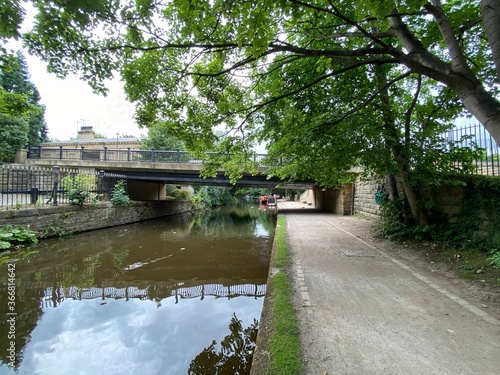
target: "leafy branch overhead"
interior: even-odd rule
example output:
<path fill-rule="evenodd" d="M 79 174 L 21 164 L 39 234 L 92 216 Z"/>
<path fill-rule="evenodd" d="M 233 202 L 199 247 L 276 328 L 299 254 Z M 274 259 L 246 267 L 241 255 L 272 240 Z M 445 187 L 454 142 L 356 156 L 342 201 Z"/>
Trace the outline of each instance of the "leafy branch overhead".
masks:
<path fill-rule="evenodd" d="M 288 156 L 291 162 L 278 172 L 290 178 L 314 178 L 324 185 L 331 185 L 370 151 L 377 152 L 377 167 L 388 170 L 395 157 L 381 155 L 381 149 L 422 149 L 432 133 L 451 123 L 459 115 L 472 115 L 500 142 L 500 105 L 497 99 L 500 73 L 500 43 L 499 2 L 494 0 L 471 1 L 404 1 L 262 0 L 142 0 L 130 1 L 108 0 L 32 0 L 38 11 L 33 29 L 23 37 L 30 51 L 48 62 L 50 70 L 61 76 L 76 72 L 98 92 L 106 93 L 105 82 L 117 72 L 123 77 L 128 98 L 136 104 L 136 117 L 140 125 L 166 127 L 173 136 L 183 140 L 189 150 L 219 150 L 221 154 L 242 155 L 238 160 L 247 160 L 254 144 L 265 140 L 271 156 Z M 230 167 L 231 159 L 219 159 L 218 163 L 237 175 L 243 169 L 256 170 L 254 165 Z M 214 133 L 214 128 L 226 136 L 223 143 Z M 393 130 L 387 128 L 387 119 L 395 119 Z M 411 156 L 398 153 L 402 157 L 413 161 Z"/>

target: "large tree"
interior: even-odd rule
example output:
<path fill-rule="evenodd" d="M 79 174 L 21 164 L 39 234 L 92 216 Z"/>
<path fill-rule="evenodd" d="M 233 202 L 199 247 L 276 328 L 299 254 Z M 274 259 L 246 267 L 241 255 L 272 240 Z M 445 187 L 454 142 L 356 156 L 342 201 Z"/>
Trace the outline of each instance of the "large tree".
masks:
<path fill-rule="evenodd" d="M 136 103 L 138 123 L 147 126 L 166 126 L 172 134 L 184 140 L 190 150 L 218 149 L 232 155 L 232 161 L 217 159 L 236 179 L 255 142 L 267 141 L 271 155 L 288 157 L 288 164 L 277 172 L 292 178 L 314 178 L 324 186 L 331 186 L 343 178 L 350 167 L 361 162 L 378 170 L 395 171 L 407 180 L 408 196 L 419 181 L 414 181 L 416 165 L 429 165 L 418 161 L 432 160 L 429 144 L 437 153 L 451 150 L 436 139 L 436 131 L 457 116 L 457 109 L 446 109 L 460 99 L 464 115 L 474 115 L 500 142 L 500 105 L 497 98 L 500 73 L 500 0 L 431 1 L 361 0 L 357 1 L 311 0 L 141 0 L 131 1 L 109 0 L 34 0 L 38 10 L 35 26 L 25 37 L 30 50 L 48 62 L 50 70 L 61 76 L 78 73 L 98 92 L 105 92 L 105 81 L 118 71 L 124 80 L 128 98 Z M 220 143 L 213 129 L 225 129 L 225 136 Z M 423 167 L 422 174 L 431 173 Z"/>
<path fill-rule="evenodd" d="M 9 53 L 4 49 L 0 49 L 0 154 L 0 160 L 5 161 L 12 161 L 16 150 L 25 147 L 29 144 L 33 145 L 37 145 L 41 142 L 47 140 L 47 130 L 44 118 L 44 106 L 39 104 L 40 96 L 36 88 L 29 78 L 30 78 L 26 63 L 23 56 L 20 52 L 16 54 Z"/>
<path fill-rule="evenodd" d="M 308 59 L 311 64 L 326 64 L 330 69 L 319 81 L 336 77 L 361 65 L 386 64 L 427 76 L 451 89 L 461 99 L 466 109 L 487 128 L 496 140 L 500 142 L 500 106 L 496 97 L 500 65 L 500 22 L 500 0 L 464 1 L 394 1 L 272 0 L 260 1 L 234 0 L 206 1 L 178 0 L 174 1 L 148 0 L 125 1 L 109 0 L 84 1 L 34 0 L 40 12 L 33 32 L 28 35 L 30 50 L 48 61 L 51 70 L 63 75 L 71 71 L 80 72 L 98 91 L 103 89 L 102 80 L 111 76 L 114 69 L 122 71 L 126 77 L 130 98 L 135 101 L 148 100 L 139 105 L 139 120 L 159 120 L 158 110 L 170 114 L 169 109 L 177 113 L 180 106 L 194 106 L 184 94 L 207 90 L 221 101 L 223 95 L 226 101 L 240 98 L 243 92 L 236 89 L 233 82 L 238 75 L 245 75 L 248 90 L 258 86 L 258 77 L 244 70 L 261 66 L 273 58 L 280 58 L 284 65 L 298 59 Z M 236 115 L 245 120 L 270 101 L 301 93 L 287 91 L 284 86 L 274 97 L 264 101 L 255 96 L 251 102 L 217 104 L 223 114 L 214 120 L 227 121 Z M 194 86 L 196 91 L 185 91 Z"/>

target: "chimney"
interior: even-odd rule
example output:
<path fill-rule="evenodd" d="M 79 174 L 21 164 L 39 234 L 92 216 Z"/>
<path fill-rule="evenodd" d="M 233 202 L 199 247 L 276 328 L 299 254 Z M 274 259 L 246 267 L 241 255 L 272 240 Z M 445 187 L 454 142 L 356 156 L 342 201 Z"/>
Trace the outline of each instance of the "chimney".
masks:
<path fill-rule="evenodd" d="M 77 139 L 81 139 L 86 140 L 94 139 L 95 133 L 92 126 L 81 126 L 80 129 L 80 131 L 78 131 Z"/>

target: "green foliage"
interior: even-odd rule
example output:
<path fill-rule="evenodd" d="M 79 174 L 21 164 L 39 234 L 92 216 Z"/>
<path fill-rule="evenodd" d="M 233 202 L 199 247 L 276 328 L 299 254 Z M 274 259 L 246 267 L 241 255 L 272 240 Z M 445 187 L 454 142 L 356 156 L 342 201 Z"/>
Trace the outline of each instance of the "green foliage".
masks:
<path fill-rule="evenodd" d="M 5 161 L 10 161 L 12 160 L 16 150 L 27 146 L 28 144 L 37 145 L 41 142 L 47 140 L 47 129 L 44 118 L 45 107 L 39 104 L 40 98 L 39 92 L 30 80 L 30 76 L 24 56 L 20 52 L 16 55 L 8 53 L 0 47 L 0 160 Z"/>
<path fill-rule="evenodd" d="M 395 172 L 395 161 L 418 165 L 414 179 L 424 179 L 432 172 L 448 168 L 450 159 L 469 157 L 453 150 L 436 136 L 464 110 L 455 93 L 461 93 L 450 66 L 460 65 L 450 61 L 448 38 L 437 28 L 438 20 L 425 7 L 427 2 L 416 0 L 407 2 L 381 1 L 334 1 L 330 4 L 265 0 L 257 3 L 244 0 L 212 1 L 137 2 L 135 7 L 123 1 L 37 2 L 38 14 L 34 29 L 24 36 L 30 50 L 49 63 L 49 69 L 62 76 L 78 72 L 97 92 L 106 92 L 104 81 L 120 70 L 128 98 L 136 104 L 136 117 L 139 124 L 150 128 L 149 143 L 146 148 L 178 148 L 170 142 L 181 140 L 187 149 L 196 153 L 212 151 L 217 153 L 205 166 L 204 174 L 212 175 L 222 166 L 233 182 L 245 172 L 257 172 L 252 159 L 252 146 L 261 141 L 266 140 L 273 160 L 286 159 L 287 164 L 273 170 L 276 175 L 292 180 L 311 178 L 323 186 L 332 186 L 352 180 L 351 168 L 364 163 L 374 171 Z M 469 22 L 480 15 L 478 2 L 445 3 L 442 12 L 451 22 L 466 61 L 474 61 L 467 82 L 480 81 L 490 92 L 477 93 L 494 102 L 498 86 L 495 68 L 482 24 Z M 385 93 L 390 97 L 390 111 L 383 114 Z M 107 32 L 99 38 L 88 37 L 103 29 Z M 384 83 L 377 74 L 377 66 L 383 67 Z M 384 128 L 390 116 L 395 121 L 391 129 Z M 407 45 L 415 39 L 419 53 L 409 53 L 416 45 Z"/>
<path fill-rule="evenodd" d="M 187 198 L 188 200 L 191 195 L 190 191 L 185 189 L 180 189 L 173 187 L 169 187 L 167 190 L 167 194 L 177 199 L 186 200 Z"/>
<path fill-rule="evenodd" d="M 22 246 L 33 243 L 37 243 L 38 241 L 36 232 L 29 229 L 21 226 L 16 226 L 8 225 L 0 228 L 0 250 L 4 250 L 13 247 L 18 246 Z"/>
<path fill-rule="evenodd" d="M 150 127 L 148 133 L 148 137 L 141 142 L 140 148 L 144 150 L 166 150 L 170 151 L 175 150 L 185 150 L 186 148 L 183 142 L 175 137 L 169 130 L 166 126 L 160 124 L 158 125 Z"/>
<path fill-rule="evenodd" d="M 193 194 L 195 195 L 190 195 L 190 197 L 189 198 L 193 206 L 193 210 L 201 210 L 207 207 L 203 201 L 203 197 L 202 196 L 198 194 Z"/>
<path fill-rule="evenodd" d="M 0 40 L 7 38 L 13 38 L 17 39 L 19 36 L 19 31 L 20 27 L 25 15 L 25 11 L 18 0 L 3 0 L 0 6 Z"/>
<path fill-rule="evenodd" d="M 203 203 L 205 207 L 212 207 L 232 205 L 238 202 L 235 196 L 233 188 L 212 186 L 200 186 L 196 188 L 196 193 L 200 196 Z"/>
<path fill-rule="evenodd" d="M 96 190 L 96 185 L 95 176 L 88 174 L 81 173 L 74 176 L 69 175 L 63 178 L 62 183 L 62 187 L 65 193 L 69 200 L 70 204 L 75 205 L 82 205 L 88 200 L 94 203 L 98 201 L 99 195 L 92 192 Z"/>
<path fill-rule="evenodd" d="M 394 241 L 403 241 L 414 237 L 415 231 L 414 221 L 406 200 L 401 198 L 395 198 L 385 202 L 380 209 L 380 216 L 381 216 L 378 228 L 379 232 L 385 237 Z"/>
<path fill-rule="evenodd" d="M 66 228 L 63 224 L 53 223 L 47 227 L 39 234 L 39 238 L 45 239 L 43 238 L 58 237 L 62 237 L 70 235 L 72 232 Z"/>
<path fill-rule="evenodd" d="M 489 258 L 490 264 L 498 268 L 500 268 L 500 250 L 495 250 L 491 255 Z"/>
<path fill-rule="evenodd" d="M 381 206 L 381 218 L 378 229 L 382 235 L 394 241 L 417 240 L 428 240 L 445 247 L 460 249 L 477 249 L 494 256 L 500 249 L 500 235 L 498 229 L 500 225 L 500 181 L 496 178 L 476 176 L 465 180 L 465 192 L 460 212 L 451 223 L 447 217 L 435 217 L 434 223 L 423 228 L 415 227 L 406 201 L 400 198 L 392 199 Z"/>
<path fill-rule="evenodd" d="M 113 205 L 120 206 L 126 206 L 130 204 L 130 198 L 126 192 L 125 185 L 125 180 L 121 180 L 116 183 L 116 184 L 112 190 L 111 195 L 111 201 Z"/>

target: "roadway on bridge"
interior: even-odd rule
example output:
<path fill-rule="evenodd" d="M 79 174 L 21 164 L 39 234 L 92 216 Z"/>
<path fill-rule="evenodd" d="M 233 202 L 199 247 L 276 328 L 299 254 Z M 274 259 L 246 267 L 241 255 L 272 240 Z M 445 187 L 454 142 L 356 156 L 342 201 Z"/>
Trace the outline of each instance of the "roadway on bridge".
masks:
<path fill-rule="evenodd" d="M 497 293 L 491 301 L 482 300 L 481 290 L 473 288 L 470 281 L 460 281 L 440 273 L 436 264 L 429 261 L 425 256 L 401 245 L 394 245 L 372 234 L 373 222 L 356 218 L 323 213 L 308 209 L 286 211 L 287 208 L 296 208 L 296 203 L 279 203 L 279 212 L 286 217 L 287 237 L 293 262 L 290 272 L 294 287 L 294 305 L 297 311 L 306 374 L 351 375 L 355 374 L 406 375 L 462 375 L 466 374 L 477 375 L 498 374 L 500 367 L 500 301 Z"/>

